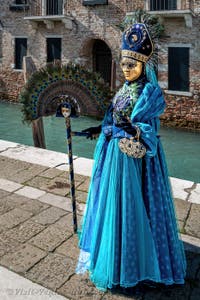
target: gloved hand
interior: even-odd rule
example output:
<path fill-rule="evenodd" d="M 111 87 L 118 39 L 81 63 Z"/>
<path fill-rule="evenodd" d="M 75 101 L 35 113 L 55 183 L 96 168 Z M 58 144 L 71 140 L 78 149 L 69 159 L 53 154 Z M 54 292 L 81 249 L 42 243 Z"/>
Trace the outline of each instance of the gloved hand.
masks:
<path fill-rule="evenodd" d="M 135 136 L 137 132 L 136 128 L 134 127 L 130 124 L 126 124 L 126 125 L 121 126 L 123 130 L 132 135 L 133 136 Z"/>
<path fill-rule="evenodd" d="M 90 138 L 91 140 L 96 139 L 99 135 L 101 131 L 101 125 L 100 125 L 96 127 L 90 127 L 86 129 L 82 130 L 82 132 L 84 132 L 88 133 L 86 137 L 88 139 Z"/>

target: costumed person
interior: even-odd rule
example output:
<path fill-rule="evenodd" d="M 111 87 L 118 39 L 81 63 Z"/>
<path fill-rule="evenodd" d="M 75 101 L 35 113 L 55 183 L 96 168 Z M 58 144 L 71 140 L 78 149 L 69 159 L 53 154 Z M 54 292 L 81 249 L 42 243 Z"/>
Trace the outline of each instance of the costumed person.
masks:
<path fill-rule="evenodd" d="M 142 282 L 152 282 L 166 285 L 177 284 L 184 284 L 186 265 L 185 256 L 182 242 L 179 237 L 167 168 L 159 134 L 159 116 L 164 112 L 165 104 L 162 92 L 156 81 L 155 73 L 147 65 L 153 51 L 153 44 L 146 25 L 141 22 L 133 25 L 123 33 L 121 57 L 121 66 L 126 80 L 124 84 L 114 97 L 111 104 L 106 113 L 101 126 L 87 129 L 91 137 L 100 132 L 94 155 L 94 164 L 85 212 L 79 238 L 80 255 L 77 266 L 76 273 L 84 273 L 87 269 L 91 280 L 99 290 L 111 289 L 120 286 L 124 288 L 133 287 Z"/>

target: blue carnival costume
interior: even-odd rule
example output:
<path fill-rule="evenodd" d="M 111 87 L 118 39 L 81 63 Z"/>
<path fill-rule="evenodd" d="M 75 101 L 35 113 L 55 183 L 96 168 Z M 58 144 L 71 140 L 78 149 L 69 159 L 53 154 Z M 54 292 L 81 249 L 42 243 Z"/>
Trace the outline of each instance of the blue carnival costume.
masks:
<path fill-rule="evenodd" d="M 81 230 L 79 246 L 81 250 L 76 273 L 82 273 L 89 270 L 91 280 L 99 289 L 104 290 L 119 285 L 123 287 L 131 287 L 142 281 L 150 281 L 162 283 L 169 285 L 174 283 L 183 285 L 186 265 L 182 243 L 179 239 L 171 192 L 165 158 L 158 133 L 159 129 L 159 117 L 164 111 L 165 103 L 161 89 L 155 82 L 149 81 L 149 73 L 144 74 L 140 78 L 132 83 L 126 82 L 115 96 L 103 120 L 101 133 L 96 148 L 94 156 L 94 164 L 85 213 Z M 142 46 L 150 44 L 150 40 L 146 27 L 142 24 L 136 24 L 124 34 L 123 55 L 145 62 L 145 56 L 150 56 L 151 52 L 139 53 L 140 57 L 136 56 Z M 133 158 L 123 153 L 119 147 L 119 139 L 132 137 L 130 131 L 125 130 L 130 126 L 130 121 L 132 127 L 138 126 L 141 133 L 140 137 L 147 150 L 143 158 Z M 126 42 L 134 35 L 134 40 L 140 41 L 140 46 L 130 49 L 131 42 Z"/>

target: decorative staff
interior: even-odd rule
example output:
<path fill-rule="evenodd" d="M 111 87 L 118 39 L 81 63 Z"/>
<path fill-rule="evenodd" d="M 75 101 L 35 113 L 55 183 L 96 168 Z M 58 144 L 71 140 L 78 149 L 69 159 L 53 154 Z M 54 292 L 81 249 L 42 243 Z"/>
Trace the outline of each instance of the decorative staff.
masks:
<path fill-rule="evenodd" d="M 73 221 L 73 225 L 74 233 L 78 232 L 77 231 L 77 216 L 76 207 L 75 188 L 74 174 L 73 163 L 72 147 L 71 130 L 71 124 L 70 120 L 71 112 L 71 105 L 65 101 L 58 106 L 56 114 L 56 117 L 63 117 L 65 118 L 66 130 L 68 147 L 68 151 L 69 169 L 70 183 L 71 197 L 72 203 Z"/>

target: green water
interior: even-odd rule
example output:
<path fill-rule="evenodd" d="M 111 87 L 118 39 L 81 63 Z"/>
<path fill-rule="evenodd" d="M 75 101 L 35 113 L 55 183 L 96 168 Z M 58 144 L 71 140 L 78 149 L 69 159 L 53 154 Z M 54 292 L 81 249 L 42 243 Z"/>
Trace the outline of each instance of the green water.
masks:
<path fill-rule="evenodd" d="M 168 128 L 161 128 L 160 133 L 167 160 L 169 172 L 169 175 L 175 177 L 190 180 L 196 182 L 200 182 L 200 157 L 199 153 L 200 149 L 200 133 L 191 132 L 187 131 Z M 23 124 L 20 119 L 22 119 L 20 105 L 0 102 L 0 139 L 6 140 L 33 146 L 31 127 Z M 47 149 L 67 153 L 65 122 L 63 118 L 57 118 L 52 116 L 44 118 L 44 124 L 46 144 Z M 73 137 L 73 154 L 83 157 L 92 158 L 96 142 L 96 141 L 87 140 L 85 137 Z M 87 117 L 80 117 L 76 119 L 72 119 L 72 130 L 79 131 L 88 127 L 99 125 L 100 121 Z"/>

